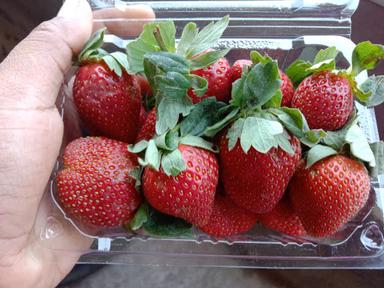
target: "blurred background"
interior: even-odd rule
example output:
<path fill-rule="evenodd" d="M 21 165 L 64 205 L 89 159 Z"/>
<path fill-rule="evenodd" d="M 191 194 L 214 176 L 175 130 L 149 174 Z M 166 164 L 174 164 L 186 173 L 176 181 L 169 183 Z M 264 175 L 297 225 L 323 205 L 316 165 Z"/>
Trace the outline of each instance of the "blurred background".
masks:
<path fill-rule="evenodd" d="M 144 287 L 218 287 L 222 288 L 231 287 L 274 287 L 278 288 L 293 287 L 297 288 L 302 287 L 321 288 L 346 287 L 350 288 L 365 287 L 384 287 L 384 271 L 351 270 L 257 270 L 179 267 L 151 267 L 129 266 L 78 265 L 59 287 L 133 287 L 137 288 Z M 43 21 L 53 17 L 57 12 L 63 0 L 36 0 L 32 1 L 18 0 L 0 0 L 0 62 L 17 43 L 21 40 L 36 26 Z M 361 0 L 359 7 L 353 18 L 352 40 L 356 42 L 367 40 L 377 43 L 384 43 L 384 0 Z M 381 138 L 384 139 L 384 110 L 383 106 L 376 110 Z M 384 67 L 383 63 L 373 72 L 377 74 L 384 74 Z"/>

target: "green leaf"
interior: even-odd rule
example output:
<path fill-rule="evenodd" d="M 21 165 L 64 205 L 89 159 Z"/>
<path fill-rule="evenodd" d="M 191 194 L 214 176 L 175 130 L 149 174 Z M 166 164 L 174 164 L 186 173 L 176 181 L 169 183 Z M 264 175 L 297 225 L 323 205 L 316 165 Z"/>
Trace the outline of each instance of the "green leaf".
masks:
<path fill-rule="evenodd" d="M 259 63 L 252 67 L 249 73 L 243 73 L 242 77 L 234 83 L 232 91 L 232 97 L 231 104 L 236 107 L 243 108 L 249 108 L 260 107 L 269 101 L 276 93 L 279 89 L 281 84 L 277 63 L 274 61 L 265 64 Z"/>
<path fill-rule="evenodd" d="M 208 137 L 213 137 L 219 132 L 222 130 L 231 122 L 237 117 L 240 110 L 239 108 L 234 108 L 229 105 L 220 109 L 219 114 L 223 115 L 227 115 L 224 118 L 213 125 L 209 127 L 204 131 L 204 135 Z"/>
<path fill-rule="evenodd" d="M 156 236 L 179 236 L 192 237 L 192 225 L 181 219 L 177 218 L 167 215 L 161 213 L 150 207 L 149 210 L 149 217 L 148 221 L 144 225 L 145 231 L 151 235 Z"/>
<path fill-rule="evenodd" d="M 187 135 L 180 140 L 180 144 L 188 145 L 190 146 L 202 148 L 210 151 L 215 153 L 219 152 L 215 149 L 214 150 L 214 146 L 211 142 L 207 141 L 200 137 L 191 135 Z"/>
<path fill-rule="evenodd" d="M 371 143 L 370 146 L 373 153 L 375 157 L 376 161 L 376 166 L 374 167 L 370 167 L 370 174 L 372 177 L 376 177 L 379 175 L 383 175 L 384 173 L 384 142 L 382 141 L 379 142 Z"/>
<path fill-rule="evenodd" d="M 188 76 L 194 93 L 198 96 L 203 96 L 206 92 L 208 88 L 208 83 L 207 79 L 204 78 L 194 74 L 191 74 Z"/>
<path fill-rule="evenodd" d="M 279 147 L 286 152 L 291 155 L 293 155 L 295 152 L 290 142 L 289 141 L 287 133 L 283 133 L 283 134 L 276 135 L 275 138 L 277 141 Z"/>
<path fill-rule="evenodd" d="M 323 139 L 327 136 L 327 132 L 321 129 L 313 129 L 304 132 L 304 136 L 300 138 L 300 141 L 305 145 L 309 147 L 312 147 L 316 145 Z"/>
<path fill-rule="evenodd" d="M 353 52 L 352 57 L 352 65 L 351 69 L 352 75 L 356 76 L 365 70 L 370 70 L 376 67 L 380 60 L 384 59 L 384 46 L 377 44 L 373 44 L 369 41 L 365 41 L 357 44 Z"/>
<path fill-rule="evenodd" d="M 122 75 L 122 70 L 120 65 L 112 55 L 106 55 L 102 58 L 112 72 L 113 71 L 117 76 L 121 77 Z"/>
<path fill-rule="evenodd" d="M 191 112 L 181 123 L 180 128 L 181 136 L 190 135 L 199 136 L 203 135 L 207 128 L 213 125 L 222 119 L 224 116 L 222 108 L 226 106 L 226 104 L 222 102 L 218 102 L 215 97 L 209 97 L 196 104 Z"/>
<path fill-rule="evenodd" d="M 236 120 L 228 130 L 227 134 L 228 144 L 228 148 L 230 152 L 235 146 L 236 146 L 237 142 L 240 138 L 241 137 L 245 121 L 245 119 L 244 118 L 240 118 Z"/>
<path fill-rule="evenodd" d="M 154 81 L 156 89 L 157 97 L 161 96 L 161 98 L 178 99 L 182 98 L 187 97 L 187 92 L 191 86 L 191 81 L 184 75 L 177 72 L 168 72 L 164 75 L 158 75 L 154 77 Z"/>
<path fill-rule="evenodd" d="M 169 151 L 173 151 L 178 148 L 179 138 L 178 131 L 174 129 L 171 130 L 159 136 L 154 139 L 157 147 L 164 150 Z"/>
<path fill-rule="evenodd" d="M 128 146 L 128 150 L 129 152 L 137 154 L 143 152 L 148 146 L 148 141 L 143 140 L 133 145 L 132 144 Z"/>
<path fill-rule="evenodd" d="M 176 28 L 174 24 L 172 21 L 173 24 L 168 25 L 168 27 L 164 28 L 164 25 L 160 23 L 157 23 L 154 28 L 153 33 L 158 45 L 159 46 L 161 51 L 169 52 L 173 52 L 172 53 L 176 51 L 175 44 L 175 40 Z"/>
<path fill-rule="evenodd" d="M 187 168 L 183 158 L 181 152 L 177 149 L 173 151 L 169 153 L 163 154 L 161 162 L 161 166 L 164 172 L 167 176 L 176 176 Z"/>
<path fill-rule="evenodd" d="M 331 71 L 336 69 L 336 63 L 334 59 L 329 59 L 315 64 L 311 66 L 311 67 L 307 69 L 311 74 L 322 71 Z"/>
<path fill-rule="evenodd" d="M 276 147 L 279 145 L 275 136 L 284 133 L 283 126 L 277 121 L 273 121 L 262 118 L 254 117 L 247 117 L 244 122 L 240 139 L 240 143 L 242 148 L 245 153 L 247 153 L 251 147 L 258 151 L 262 153 L 267 153 L 272 147 Z"/>
<path fill-rule="evenodd" d="M 229 16 L 225 16 L 220 20 L 215 23 L 213 22 L 209 24 L 205 27 L 196 35 L 187 51 L 186 56 L 191 58 L 196 55 L 207 50 L 217 44 L 222 35 L 227 27 L 229 23 Z"/>
<path fill-rule="evenodd" d="M 281 107 L 282 97 L 283 97 L 282 94 L 281 90 L 278 90 L 272 98 L 265 104 L 264 104 L 263 108 L 267 109 L 270 108 L 277 108 Z"/>
<path fill-rule="evenodd" d="M 228 49 L 211 51 L 202 54 L 198 56 L 191 59 L 191 71 L 201 69 L 207 67 L 216 62 L 220 58 L 225 56 L 231 49 L 229 47 Z"/>
<path fill-rule="evenodd" d="M 368 78 L 361 86 L 361 90 L 362 90 L 364 94 L 369 94 L 369 96 L 363 104 L 368 107 L 372 107 L 377 106 L 383 103 L 384 101 L 384 76 L 380 75 L 381 76 L 375 76 L 373 75 Z"/>
<path fill-rule="evenodd" d="M 132 231 L 136 231 L 142 228 L 144 224 L 148 221 L 149 217 L 148 204 L 145 202 L 144 202 L 137 211 L 134 217 L 129 224 L 129 226 Z"/>
<path fill-rule="evenodd" d="M 345 138 L 348 131 L 352 126 L 357 125 L 358 120 L 357 115 L 355 110 L 351 115 L 349 120 L 348 121 L 344 126 L 342 129 L 335 131 L 327 131 L 327 135 L 322 139 L 321 140 L 322 143 L 333 148 L 338 151 L 341 151 L 346 142 Z"/>
<path fill-rule="evenodd" d="M 78 62 L 81 63 L 87 60 L 87 57 L 84 56 L 87 54 L 89 55 L 92 54 L 96 51 L 103 45 L 104 41 L 104 38 L 106 27 L 95 32 L 92 36 L 87 42 L 78 57 Z"/>
<path fill-rule="evenodd" d="M 350 144 L 350 148 L 352 155 L 361 160 L 368 163 L 373 168 L 376 164 L 374 155 L 370 147 L 367 139 L 364 133 L 361 128 L 357 125 L 352 125 L 348 130 L 345 136 L 345 141 Z"/>
<path fill-rule="evenodd" d="M 265 64 L 272 61 L 272 59 L 267 55 L 263 55 L 261 54 L 257 51 L 251 51 L 250 53 L 250 57 L 251 61 L 255 64 L 261 63 Z"/>
<path fill-rule="evenodd" d="M 141 163 L 142 166 L 149 166 L 157 171 L 159 170 L 160 166 L 161 153 L 159 151 L 156 145 L 154 140 L 151 140 L 148 142 L 148 146 L 146 150 L 144 163 Z"/>
<path fill-rule="evenodd" d="M 189 61 L 178 55 L 172 53 L 166 52 L 157 52 L 151 53 L 146 54 L 143 61 L 151 63 L 160 70 L 164 72 L 173 72 L 183 74 L 189 74 L 190 70 L 190 65 Z M 147 74 L 147 70 L 146 73 L 147 78 L 151 78 Z"/>
<path fill-rule="evenodd" d="M 173 128 L 177 125 L 179 118 L 180 114 L 186 117 L 190 112 L 192 110 L 193 106 L 191 99 L 186 95 L 184 98 L 166 98 L 162 99 L 158 106 L 158 120 L 156 123 L 156 132 L 159 136 L 164 133 L 169 129 Z"/>
<path fill-rule="evenodd" d="M 184 28 L 179 43 L 178 43 L 176 52 L 178 55 L 185 56 L 192 43 L 196 36 L 198 32 L 196 23 L 190 22 Z"/>
<path fill-rule="evenodd" d="M 131 42 L 127 45 L 127 52 L 131 74 L 135 74 L 144 71 L 143 61 L 145 55 L 152 52 L 162 51 L 153 33 L 155 28 L 158 27 L 163 38 L 166 46 L 169 47 L 170 51 L 174 51 L 175 47 L 175 35 L 176 31 L 174 23 L 171 21 L 163 21 L 165 22 L 151 23 L 145 24 L 142 32 L 138 39 Z"/>
<path fill-rule="evenodd" d="M 121 68 L 127 72 L 129 71 L 129 64 L 127 55 L 124 53 L 118 51 L 110 54 L 119 64 L 121 67 Z"/>
<path fill-rule="evenodd" d="M 279 109 L 275 109 L 269 110 L 275 115 L 276 115 L 281 122 L 288 131 L 289 131 L 294 135 L 300 138 L 304 136 L 304 132 L 308 130 L 309 130 L 309 128 L 306 120 L 304 116 L 299 109 L 293 108 L 283 107 Z"/>
<path fill-rule="evenodd" d="M 307 157 L 307 163 L 306 167 L 308 168 L 310 167 L 317 162 L 328 157 L 332 155 L 336 155 L 337 153 L 337 151 L 330 147 L 319 144 L 310 149 L 308 152 Z"/>
<path fill-rule="evenodd" d="M 312 63 L 298 59 L 299 60 L 294 61 L 285 71 L 286 75 L 290 78 L 295 87 L 296 87 L 307 77 L 313 73 L 307 69 L 312 68 Z"/>
<path fill-rule="evenodd" d="M 321 49 L 316 55 L 313 63 L 316 64 L 329 60 L 334 60 L 337 56 L 339 53 L 340 52 L 336 49 L 337 48 L 333 46 L 325 49 Z"/>

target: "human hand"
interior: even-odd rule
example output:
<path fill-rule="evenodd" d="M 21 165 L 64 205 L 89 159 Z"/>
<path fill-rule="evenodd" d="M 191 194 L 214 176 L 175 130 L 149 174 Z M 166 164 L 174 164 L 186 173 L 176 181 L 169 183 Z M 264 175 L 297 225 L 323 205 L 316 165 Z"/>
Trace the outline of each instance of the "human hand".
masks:
<path fill-rule="evenodd" d="M 63 135 L 63 123 L 55 104 L 56 98 L 63 82 L 65 73 L 70 69 L 73 55 L 79 52 L 92 32 L 92 12 L 86 0 L 67 0 L 56 18 L 42 24 L 13 50 L 0 66 L 0 160 L 0 171 L 0 287 L 55 287 L 71 269 L 79 257 L 91 245 L 91 240 L 83 236 L 57 212 L 55 217 L 49 194 L 43 196 L 53 167 L 60 149 Z M 135 15 L 135 18 L 154 18 L 151 9 L 137 8 L 135 13 L 130 10 L 127 16 Z"/>

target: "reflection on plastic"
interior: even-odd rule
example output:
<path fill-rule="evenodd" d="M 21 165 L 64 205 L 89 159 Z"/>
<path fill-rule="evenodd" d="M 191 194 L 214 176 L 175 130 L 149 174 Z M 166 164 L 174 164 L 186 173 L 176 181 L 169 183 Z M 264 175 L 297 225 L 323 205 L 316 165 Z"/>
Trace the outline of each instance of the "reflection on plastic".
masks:
<path fill-rule="evenodd" d="M 371 251 L 374 250 L 382 250 L 384 247 L 384 237 L 382 232 L 378 226 L 374 223 L 369 223 L 366 227 L 362 232 L 360 239 L 361 242 L 367 250 Z"/>
<path fill-rule="evenodd" d="M 57 218 L 53 216 L 49 216 L 46 223 L 45 228 L 43 228 L 40 234 L 40 238 L 43 240 L 50 240 L 56 238 L 62 234 L 63 232 L 63 226 L 62 224 Z"/>

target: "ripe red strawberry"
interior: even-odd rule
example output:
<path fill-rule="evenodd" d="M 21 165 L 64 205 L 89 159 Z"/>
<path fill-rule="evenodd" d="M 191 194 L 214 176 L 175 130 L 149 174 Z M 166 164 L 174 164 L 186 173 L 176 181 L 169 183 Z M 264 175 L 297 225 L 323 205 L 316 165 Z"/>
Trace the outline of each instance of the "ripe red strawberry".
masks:
<path fill-rule="evenodd" d="M 236 61 L 235 62 L 231 68 L 231 78 L 232 82 L 234 82 L 240 78 L 241 78 L 244 66 L 250 66 L 254 63 L 250 60 L 244 59 L 240 59 Z"/>
<path fill-rule="evenodd" d="M 348 80 L 344 77 L 327 71 L 323 71 L 312 75 L 303 80 L 296 90 L 296 91 L 292 100 L 292 107 L 300 109 L 306 118 L 311 129 L 336 130 L 344 126 L 353 110 L 353 96 L 352 89 Z"/>
<path fill-rule="evenodd" d="M 198 103 L 203 99 L 208 97 L 215 96 L 218 101 L 222 101 L 227 102 L 230 100 L 231 92 L 231 77 L 230 66 L 226 58 L 223 57 L 218 59 L 215 63 L 203 69 L 196 70 L 191 72 L 191 73 L 199 76 L 205 78 L 208 82 L 208 89 L 205 94 L 201 97 L 197 96 L 191 89 L 188 93 L 194 103 Z"/>
<path fill-rule="evenodd" d="M 221 176 L 225 191 L 229 196 L 238 206 L 258 214 L 266 213 L 272 210 L 282 197 L 293 174 L 300 160 L 301 154 L 300 142 L 296 137 L 292 136 L 290 142 L 295 152 L 292 156 L 280 148 L 272 148 L 266 154 L 256 151 L 252 146 L 246 154 L 238 141 L 235 146 L 230 152 L 228 148 L 228 138 L 222 137 L 219 145 L 220 151 Z"/>
<path fill-rule="evenodd" d="M 156 109 L 152 109 L 147 115 L 147 116 L 146 120 L 144 124 L 141 128 L 137 137 L 136 142 L 137 143 L 143 140 L 150 140 L 155 135 L 156 131 Z"/>
<path fill-rule="evenodd" d="M 341 155 L 336 155 L 324 159 L 316 163 L 307 170 L 302 162 L 291 183 L 290 195 L 293 206 L 300 218 L 308 234 L 317 237 L 325 237 L 333 234 L 358 213 L 367 201 L 370 189 L 370 180 L 364 165 L 361 163 Z"/>
<path fill-rule="evenodd" d="M 139 132 L 140 130 L 144 125 L 148 116 L 148 114 L 145 109 L 144 106 L 141 106 L 140 110 L 139 123 Z"/>
<path fill-rule="evenodd" d="M 272 230 L 288 235 L 296 237 L 297 236 L 302 236 L 306 234 L 305 230 L 301 221 L 297 214 L 293 209 L 288 197 L 284 197 L 277 205 L 273 210 L 265 214 L 260 215 L 260 220 L 263 225 Z"/>
<path fill-rule="evenodd" d="M 152 90 L 147 79 L 144 76 L 140 75 L 136 75 L 136 78 L 140 87 L 142 95 L 142 96 L 146 97 L 147 96 L 152 96 Z"/>
<path fill-rule="evenodd" d="M 90 137 L 88 138 L 81 138 L 74 141 L 67 146 L 64 153 L 64 169 L 60 171 L 57 178 L 58 198 L 65 212 L 75 219 L 87 224 L 109 228 L 117 227 L 132 219 L 141 202 L 141 198 L 135 187 L 135 180 L 130 176 L 130 172 L 138 166 L 136 155 L 129 153 L 126 144 L 118 141 L 100 137 Z"/>
<path fill-rule="evenodd" d="M 215 192 L 218 181 L 218 165 L 216 157 L 213 153 L 203 149 L 184 145 L 179 145 L 179 149 L 186 164 L 187 168 L 175 177 L 166 175 L 161 169 L 157 171 L 149 167 L 145 168 L 143 176 L 143 188 L 144 194 L 150 205 L 159 211 L 185 220 L 197 226 L 202 226 L 207 223 L 212 212 L 213 204 L 215 196 Z"/>
<path fill-rule="evenodd" d="M 80 67 L 77 73 L 73 89 L 73 95 L 76 106 L 81 119 L 92 134 L 100 136 L 106 136 L 111 138 L 129 143 L 133 143 L 137 135 L 141 103 L 141 94 L 139 85 L 135 77 L 123 72 L 121 77 L 118 76 L 108 68 L 104 62 L 98 63 L 90 63 Z"/>
<path fill-rule="evenodd" d="M 283 95 L 282 100 L 281 106 L 291 107 L 292 98 L 293 98 L 295 90 L 294 89 L 292 81 L 289 78 L 283 71 L 279 70 L 280 76 L 282 81 L 280 89 Z M 233 83 L 235 81 L 241 77 L 243 71 L 243 68 L 245 65 L 250 66 L 252 65 L 252 60 L 241 59 L 236 61 L 233 65 L 231 69 L 231 77 Z"/>
<path fill-rule="evenodd" d="M 237 207 L 227 196 L 217 195 L 214 204 L 211 216 L 207 224 L 203 226 L 199 227 L 202 231 L 210 235 L 217 237 L 226 237 L 238 234 L 245 232 L 249 230 L 256 224 L 257 220 L 257 216 L 254 214 L 244 209 Z"/>
<path fill-rule="evenodd" d="M 280 70 L 280 75 L 282 82 L 280 89 L 283 95 L 282 100 L 281 106 L 290 107 L 292 106 L 292 99 L 294 95 L 295 92 L 294 87 L 292 82 L 286 74 Z"/>

